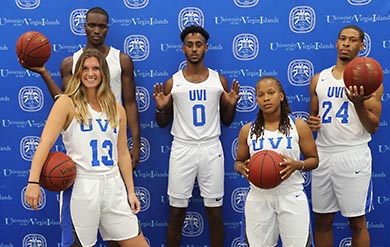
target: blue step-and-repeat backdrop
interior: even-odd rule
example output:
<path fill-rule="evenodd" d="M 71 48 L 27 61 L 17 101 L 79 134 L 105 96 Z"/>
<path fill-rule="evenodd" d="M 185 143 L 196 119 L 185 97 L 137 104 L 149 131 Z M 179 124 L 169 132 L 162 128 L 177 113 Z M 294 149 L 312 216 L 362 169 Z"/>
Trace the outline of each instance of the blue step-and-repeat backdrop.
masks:
<path fill-rule="evenodd" d="M 336 63 L 335 43 L 340 27 L 351 24 L 359 25 L 365 32 L 365 50 L 359 55 L 375 57 L 382 65 L 387 82 L 390 78 L 390 1 L 376 0 L 300 1 L 250 0 L 164 0 L 127 0 L 107 1 L 69 0 L 65 1 L 41 0 L 2 0 L 0 11 L 0 167 L 0 247 L 59 246 L 60 239 L 58 193 L 44 191 L 43 198 L 39 211 L 34 211 L 24 203 L 23 199 L 31 160 L 53 101 L 44 83 L 38 75 L 22 68 L 17 61 L 15 50 L 16 39 L 24 32 L 34 30 L 44 33 L 51 41 L 52 55 L 46 66 L 56 82 L 61 82 L 59 69 L 61 60 L 84 46 L 86 39 L 83 28 L 83 23 L 87 9 L 96 6 L 104 7 L 110 15 L 110 26 L 107 43 L 118 48 L 132 57 L 135 65 L 136 93 L 140 116 L 142 150 L 140 167 L 134 172 L 136 191 L 142 204 L 142 211 L 138 214 L 145 235 L 151 246 L 165 246 L 165 237 L 169 207 L 166 193 L 168 169 L 168 160 L 171 144 L 170 127 L 159 128 L 154 118 L 153 83 L 165 82 L 172 74 L 185 65 L 185 59 L 181 49 L 180 32 L 185 25 L 196 24 L 204 26 L 211 36 L 205 63 L 232 81 L 237 78 L 241 85 L 242 98 L 239 102 L 234 122 L 229 126 L 222 126 L 222 138 L 225 154 L 225 193 L 223 210 L 226 235 L 225 246 L 247 246 L 239 241 L 243 208 L 248 185 L 246 181 L 235 173 L 233 167 L 239 129 L 248 121 L 254 118 L 258 109 L 255 103 L 255 83 L 261 76 L 270 75 L 278 77 L 283 83 L 293 111 L 303 118 L 307 117 L 309 109 L 309 81 L 313 74 Z M 390 92 L 385 84 L 381 125 L 370 144 L 373 156 L 374 211 L 367 216 L 367 223 L 371 236 L 372 246 L 390 246 L 390 217 L 387 216 L 390 208 L 389 178 L 390 174 L 389 107 Z M 199 191 L 195 188 L 183 230 L 182 246 L 208 246 L 208 228 Z M 335 246 L 350 246 L 351 236 L 347 219 L 338 216 L 335 221 Z M 64 151 L 63 145 L 59 139 L 52 150 Z M 310 194 L 310 173 L 306 173 L 306 190 Z M 107 246 L 100 239 L 98 246 Z"/>

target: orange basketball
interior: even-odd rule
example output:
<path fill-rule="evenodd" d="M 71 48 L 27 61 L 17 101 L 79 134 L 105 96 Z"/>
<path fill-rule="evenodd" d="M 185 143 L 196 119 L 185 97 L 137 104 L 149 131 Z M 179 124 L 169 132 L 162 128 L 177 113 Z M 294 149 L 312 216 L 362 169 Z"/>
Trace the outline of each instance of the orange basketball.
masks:
<path fill-rule="evenodd" d="M 278 153 L 274 151 L 270 150 L 263 150 L 255 153 L 250 159 L 250 161 L 247 166 L 249 170 L 249 180 L 256 186 L 260 188 L 266 189 L 270 189 L 275 187 L 279 185 L 282 181 L 280 173 L 283 167 L 279 164 L 285 161 L 283 157 Z"/>
<path fill-rule="evenodd" d="M 364 95 L 369 95 L 378 89 L 381 84 L 383 80 L 384 76 L 383 70 L 380 64 L 375 59 L 368 57 L 358 57 L 349 62 L 344 71 L 343 79 L 346 87 L 353 86 L 359 86 L 357 87 L 364 86 Z"/>
<path fill-rule="evenodd" d="M 64 153 L 60 152 L 50 152 L 43 166 L 40 178 L 40 185 L 44 188 L 50 191 L 57 192 L 65 190 L 70 187 L 73 183 L 76 177 L 76 165 L 70 157 Z"/>
<path fill-rule="evenodd" d="M 22 34 L 18 39 L 16 43 L 16 53 L 20 61 L 23 61 L 27 66 L 32 67 L 39 67 L 43 65 L 47 62 L 50 57 L 51 53 L 51 45 L 47 37 L 42 34 L 42 33 L 34 31 L 30 31 Z"/>

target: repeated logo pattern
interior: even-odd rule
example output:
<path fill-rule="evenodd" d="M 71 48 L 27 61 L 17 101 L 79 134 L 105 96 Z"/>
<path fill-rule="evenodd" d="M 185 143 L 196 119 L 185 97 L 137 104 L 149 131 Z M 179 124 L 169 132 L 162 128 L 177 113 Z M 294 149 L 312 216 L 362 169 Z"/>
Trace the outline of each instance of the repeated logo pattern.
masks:
<path fill-rule="evenodd" d="M 253 34 L 247 33 L 243 33 L 238 35 L 233 39 L 233 45 L 232 43 L 234 57 L 238 60 L 252 60 L 257 57 L 260 48 L 259 47 L 259 43 L 258 38 Z"/>
<path fill-rule="evenodd" d="M 204 15 L 201 9 L 196 7 L 186 7 L 181 10 L 178 16 L 178 25 L 180 30 L 182 30 L 186 27 L 191 25 L 204 26 Z"/>
<path fill-rule="evenodd" d="M 145 87 L 137 86 L 136 87 L 136 99 L 138 107 L 139 112 L 143 112 L 149 109 L 150 101 L 150 96 L 149 92 Z"/>
<path fill-rule="evenodd" d="M 319 1 L 310 1 L 304 4 L 298 4 L 290 1 L 282 4 L 256 0 L 228 0 L 222 5 L 217 1 L 187 3 L 183 1 L 174 1 L 124 0 L 116 2 L 102 2 L 100 6 L 108 10 L 110 27 L 106 42 L 132 56 L 135 72 L 137 105 L 140 113 L 141 141 L 141 164 L 134 173 L 135 191 L 141 203 L 140 222 L 150 245 L 164 245 L 164 237 L 167 224 L 166 217 L 161 211 L 167 212 L 169 204 L 166 192 L 171 144 L 170 126 L 160 129 L 155 119 L 154 102 L 150 95 L 156 82 L 165 82 L 175 71 L 186 68 L 179 33 L 188 25 L 201 25 L 210 33 L 209 46 L 205 59 L 205 64 L 227 78 L 229 82 L 236 78 L 240 83 L 240 98 L 233 124 L 222 127 L 221 143 L 232 155 L 226 155 L 224 213 L 226 246 L 247 246 L 238 236 L 247 192 L 246 181 L 234 171 L 232 166 L 236 157 L 238 132 L 242 126 L 256 117 L 257 109 L 254 83 L 263 76 L 276 76 L 283 83 L 293 114 L 302 119 L 307 120 L 310 100 L 308 87 L 311 77 L 322 69 L 335 63 L 335 42 L 339 28 L 348 25 L 358 25 L 365 31 L 364 48 L 358 56 L 372 56 L 382 63 L 386 81 L 390 73 L 385 54 L 389 51 L 390 37 L 385 31 L 390 20 L 387 1 L 357 0 L 335 1 L 326 12 L 322 11 L 327 3 Z M 4 1 L 0 18 L 0 27 L 8 31 L 0 43 L 0 54 L 3 59 L 0 63 L 0 108 L 0 129 L 2 136 L 0 153 L 5 161 L 1 165 L 4 193 L 0 192 L 1 205 L 10 206 L 20 218 L 6 215 L 5 221 L 26 229 L 8 235 L 11 224 L 0 225 L 0 231 L 5 233 L 0 240 L 0 246 L 57 246 L 59 237 L 44 225 L 47 219 L 41 217 L 42 210 L 52 219 L 58 219 L 58 194 L 46 193 L 43 189 L 43 199 L 37 213 L 24 203 L 25 188 L 31 162 L 53 101 L 39 75 L 20 66 L 15 59 L 14 43 L 20 33 L 30 30 L 39 30 L 48 36 L 53 45 L 53 54 L 46 66 L 50 74 L 57 83 L 61 83 L 60 64 L 63 58 L 70 56 L 86 44 L 84 25 L 87 11 L 90 6 L 87 0 L 80 0 L 80 6 L 74 6 L 66 1 L 17 0 Z M 382 97 L 383 111 L 379 129 L 371 142 L 373 157 L 373 183 L 382 184 L 388 177 L 389 170 L 385 165 L 384 156 L 390 152 L 387 134 L 389 123 L 387 111 L 390 96 L 386 86 Z M 208 236 L 204 227 L 202 198 L 195 193 L 190 204 L 191 208 L 182 232 L 190 237 L 183 238 L 183 245 L 189 246 L 199 242 L 203 246 L 208 244 Z M 381 214 L 390 201 L 386 188 L 374 185 L 376 197 L 374 214 Z M 349 246 L 347 222 L 335 219 L 335 239 L 342 239 L 336 246 Z M 369 227 L 387 230 L 388 220 L 382 218 L 368 223 Z M 387 245 L 388 241 L 372 230 L 374 245 Z M 310 191 L 311 172 L 303 172 L 305 190 Z M 60 137 L 51 150 L 66 152 Z M 40 222 L 32 227 L 26 227 L 31 221 Z M 133 146 L 130 138 L 127 146 Z M 62 10 L 53 15 L 55 9 Z M 195 191 L 200 190 L 196 182 Z"/>
<path fill-rule="evenodd" d="M 130 35 L 125 39 L 124 44 L 124 50 L 133 60 L 134 61 L 142 61 L 147 59 L 149 55 L 150 51 L 150 46 L 148 38 L 146 36 L 138 34 L 139 35 Z"/>
<path fill-rule="evenodd" d="M 44 104 L 44 98 L 42 90 L 38 87 L 34 86 L 25 86 L 20 89 L 18 97 L 19 103 L 20 108 L 25 111 L 28 112 L 36 112 L 41 110 Z"/>
<path fill-rule="evenodd" d="M 316 22 L 316 15 L 314 9 L 308 6 L 298 6 L 293 8 L 290 12 L 289 21 L 290 28 L 292 32 L 299 33 L 306 33 L 310 32 L 314 29 Z"/>
<path fill-rule="evenodd" d="M 127 8 L 132 9 L 141 9 L 147 7 L 147 6 L 149 2 L 149 0 L 123 0 L 124 3 Z"/>
<path fill-rule="evenodd" d="M 84 26 L 86 17 L 86 12 L 87 14 L 88 9 L 74 9 L 71 13 L 69 19 L 70 19 L 69 22 L 71 32 L 76 35 L 81 35 L 81 36 L 85 35 L 85 30 Z"/>

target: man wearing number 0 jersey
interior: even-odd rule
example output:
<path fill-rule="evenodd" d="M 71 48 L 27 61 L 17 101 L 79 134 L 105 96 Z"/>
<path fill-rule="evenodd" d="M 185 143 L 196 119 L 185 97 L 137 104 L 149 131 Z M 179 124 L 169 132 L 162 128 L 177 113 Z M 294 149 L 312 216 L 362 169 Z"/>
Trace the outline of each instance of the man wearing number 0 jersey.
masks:
<path fill-rule="evenodd" d="M 173 122 L 171 132 L 173 139 L 169 163 L 168 191 L 170 207 L 167 235 L 167 246 L 174 247 L 180 247 L 182 229 L 188 205 L 196 178 L 199 185 L 200 193 L 203 198 L 210 231 L 210 247 L 224 246 L 224 228 L 222 216 L 222 207 L 224 191 L 224 159 L 222 147 L 219 137 L 221 133 L 220 124 L 221 120 L 224 124 L 230 124 L 234 118 L 236 105 L 239 98 L 239 84 L 234 79 L 231 92 L 226 92 L 228 85 L 226 78 L 204 65 L 204 56 L 207 51 L 209 34 L 201 26 L 189 26 L 183 30 L 180 37 L 183 43 L 182 50 L 186 57 L 187 67 L 176 73 L 163 86 L 160 82 L 154 85 L 154 97 L 156 104 L 156 120 L 160 127 L 165 127 L 173 117 Z"/>
<path fill-rule="evenodd" d="M 371 139 L 371 134 L 378 130 L 382 108 L 381 99 L 383 92 L 382 84 L 372 95 L 364 96 L 364 88 L 355 86 L 345 87 L 343 79 L 343 75 L 346 65 L 355 58 L 364 47 L 364 32 L 354 24 L 341 28 L 336 42 L 337 54 L 337 60 L 336 65 L 326 69 L 315 75 L 311 80 L 310 89 L 311 100 L 310 107 L 310 115 L 307 122 L 313 131 L 318 131 L 316 141 L 319 157 L 319 167 L 312 172 L 312 202 L 315 215 L 315 225 L 314 238 L 316 247 L 329 246 L 334 246 L 332 229 L 335 213 L 340 211 L 341 215 L 348 218 L 352 236 L 352 246 L 370 246 L 370 240 L 365 216 L 372 208 L 371 165 L 372 161 L 370 149 L 368 143 Z"/>

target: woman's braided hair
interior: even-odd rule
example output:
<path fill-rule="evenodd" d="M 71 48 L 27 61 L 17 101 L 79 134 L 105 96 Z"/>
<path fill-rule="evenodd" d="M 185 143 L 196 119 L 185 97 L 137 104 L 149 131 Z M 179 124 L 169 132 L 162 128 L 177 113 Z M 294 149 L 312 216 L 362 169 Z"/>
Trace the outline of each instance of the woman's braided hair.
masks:
<path fill-rule="evenodd" d="M 257 83 L 257 84 L 262 82 L 263 80 L 270 79 L 275 81 L 278 87 L 280 92 L 284 94 L 284 98 L 281 102 L 281 109 L 280 120 L 278 129 L 279 131 L 287 136 L 289 135 L 289 131 L 291 128 L 291 124 L 289 119 L 289 115 L 291 112 L 284 89 L 283 88 L 280 81 L 276 78 L 272 76 L 263 76 Z M 251 136 L 256 135 L 256 139 L 257 138 L 261 137 L 264 133 L 264 118 L 263 113 L 261 109 L 259 109 L 256 119 L 250 133 Z"/>

